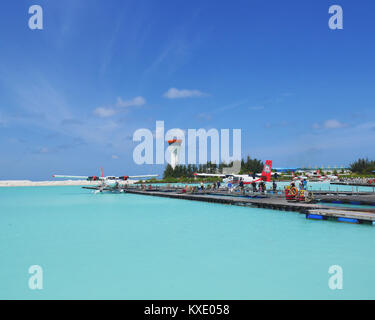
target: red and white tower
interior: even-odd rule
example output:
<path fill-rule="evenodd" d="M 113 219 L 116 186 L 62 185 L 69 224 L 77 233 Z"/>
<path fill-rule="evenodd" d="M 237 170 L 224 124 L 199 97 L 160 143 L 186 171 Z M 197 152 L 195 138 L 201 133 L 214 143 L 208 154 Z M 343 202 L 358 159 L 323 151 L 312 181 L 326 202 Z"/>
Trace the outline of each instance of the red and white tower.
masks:
<path fill-rule="evenodd" d="M 171 163 L 170 163 L 173 169 L 179 164 L 179 155 L 181 147 L 182 141 L 182 140 L 175 139 L 167 141 L 169 145 L 168 149 L 170 153 L 171 159 Z"/>

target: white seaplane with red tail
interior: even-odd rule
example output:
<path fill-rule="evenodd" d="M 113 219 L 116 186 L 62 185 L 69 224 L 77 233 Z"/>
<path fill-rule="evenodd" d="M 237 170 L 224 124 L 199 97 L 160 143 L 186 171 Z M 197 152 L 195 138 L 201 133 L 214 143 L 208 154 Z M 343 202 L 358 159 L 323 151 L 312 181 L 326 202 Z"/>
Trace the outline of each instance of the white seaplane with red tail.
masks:
<path fill-rule="evenodd" d="M 82 188 L 89 189 L 98 191 L 96 193 L 105 191 L 116 192 L 122 192 L 124 191 L 121 186 L 120 182 L 124 181 L 128 181 L 129 179 L 133 179 L 138 180 L 144 178 L 149 178 L 158 177 L 159 175 L 154 174 L 148 175 L 126 176 L 103 176 L 103 170 L 101 167 L 101 176 L 83 176 L 61 175 L 53 175 L 53 178 L 71 179 L 86 180 L 91 182 L 93 181 L 97 181 L 100 183 L 96 186 L 86 186 Z"/>
<path fill-rule="evenodd" d="M 293 171 L 292 174 L 292 179 L 293 181 L 302 180 L 307 180 L 319 182 L 327 182 L 334 181 L 339 179 L 339 175 L 343 175 L 344 174 L 332 175 L 322 175 L 319 170 L 314 171 L 316 172 L 310 173 L 305 173 L 305 175 L 300 176 L 296 176 Z"/>
<path fill-rule="evenodd" d="M 267 160 L 264 166 L 262 173 L 244 175 L 232 174 L 217 174 L 199 173 L 195 173 L 194 176 L 211 177 L 219 177 L 224 179 L 223 182 L 225 183 L 232 184 L 234 187 L 239 185 L 242 180 L 244 186 L 262 182 L 270 182 L 273 175 L 277 175 L 277 173 L 272 171 L 272 160 Z"/>

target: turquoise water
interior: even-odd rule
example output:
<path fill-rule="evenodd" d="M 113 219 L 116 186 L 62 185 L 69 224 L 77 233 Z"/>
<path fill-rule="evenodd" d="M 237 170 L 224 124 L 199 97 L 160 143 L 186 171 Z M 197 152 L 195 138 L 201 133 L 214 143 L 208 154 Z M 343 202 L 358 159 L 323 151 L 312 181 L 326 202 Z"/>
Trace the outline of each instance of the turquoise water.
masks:
<path fill-rule="evenodd" d="M 0 299 L 264 299 L 350 299 L 375 299 L 375 279 L 371 276 L 375 267 L 375 227 L 324 221 L 306 220 L 304 216 L 294 212 L 285 212 L 125 194 L 103 194 L 95 195 L 78 187 L 27 187 L 23 188 L 0 188 Z M 343 290 L 330 290 L 328 286 L 328 268 L 332 265 L 340 265 L 344 270 Z M 29 275 L 28 270 L 31 265 L 40 265 L 43 269 L 43 290 L 29 290 L 28 285 Z"/>

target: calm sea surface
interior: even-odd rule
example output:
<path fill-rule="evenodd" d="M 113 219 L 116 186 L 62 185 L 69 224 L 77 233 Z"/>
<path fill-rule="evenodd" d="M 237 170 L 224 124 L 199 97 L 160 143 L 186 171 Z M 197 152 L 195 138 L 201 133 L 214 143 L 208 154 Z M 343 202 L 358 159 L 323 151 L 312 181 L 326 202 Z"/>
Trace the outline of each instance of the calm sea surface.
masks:
<path fill-rule="evenodd" d="M 373 274 L 375 267 L 375 226 L 355 225 L 334 222 L 306 220 L 304 216 L 294 212 L 285 212 L 125 194 L 94 194 L 79 187 L 25 187 L 21 188 L 0 188 L 0 299 L 264 299 L 292 298 L 301 299 L 375 299 L 375 281 Z M 329 275 L 328 270 L 331 265 L 340 265 L 343 270 L 343 290 L 331 290 L 328 285 Z M 27 270 L 33 265 L 40 265 L 43 270 L 43 290 L 30 290 L 28 284 L 30 275 Z"/>

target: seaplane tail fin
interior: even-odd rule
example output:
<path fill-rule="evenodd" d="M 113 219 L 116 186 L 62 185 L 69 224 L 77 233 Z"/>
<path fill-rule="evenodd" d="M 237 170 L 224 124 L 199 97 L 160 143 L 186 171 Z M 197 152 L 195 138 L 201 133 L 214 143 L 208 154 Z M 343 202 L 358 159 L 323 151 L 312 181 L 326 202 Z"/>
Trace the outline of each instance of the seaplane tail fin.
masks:
<path fill-rule="evenodd" d="M 264 166 L 262 173 L 262 180 L 268 182 L 272 181 L 271 180 L 272 170 L 272 160 L 267 160 Z"/>
<path fill-rule="evenodd" d="M 103 168 L 101 166 L 101 178 L 103 178 Z"/>

